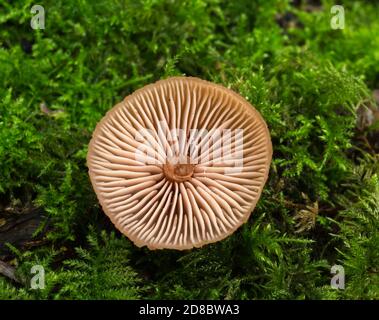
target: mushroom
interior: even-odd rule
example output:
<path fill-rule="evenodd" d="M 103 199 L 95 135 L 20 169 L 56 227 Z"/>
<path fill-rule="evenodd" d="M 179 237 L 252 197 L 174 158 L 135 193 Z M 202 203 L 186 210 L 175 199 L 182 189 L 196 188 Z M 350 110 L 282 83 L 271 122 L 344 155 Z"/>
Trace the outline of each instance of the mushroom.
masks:
<path fill-rule="evenodd" d="M 272 155 L 271 139 L 266 123 L 256 109 L 238 94 L 222 86 L 193 77 L 172 77 L 141 88 L 113 107 L 97 125 L 90 142 L 87 158 L 90 179 L 103 210 L 117 228 L 138 246 L 146 246 L 150 249 L 161 249 L 166 248 L 182 250 L 201 246 L 224 239 L 247 221 L 257 202 L 267 179 Z"/>

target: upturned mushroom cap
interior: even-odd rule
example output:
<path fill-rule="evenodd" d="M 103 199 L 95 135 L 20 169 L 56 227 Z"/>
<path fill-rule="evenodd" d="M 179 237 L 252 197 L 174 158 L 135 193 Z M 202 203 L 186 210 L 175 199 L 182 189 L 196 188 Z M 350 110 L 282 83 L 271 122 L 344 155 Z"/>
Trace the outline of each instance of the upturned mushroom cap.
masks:
<path fill-rule="evenodd" d="M 89 145 L 87 160 L 91 182 L 104 211 L 118 229 L 138 246 L 146 245 L 151 249 L 188 249 L 221 240 L 231 234 L 240 226 L 247 221 L 257 202 L 267 179 L 272 155 L 272 148 L 269 131 L 264 120 L 254 107 L 238 94 L 222 86 L 199 79 L 187 77 L 174 77 L 145 86 L 127 97 L 108 112 L 98 124 Z"/>

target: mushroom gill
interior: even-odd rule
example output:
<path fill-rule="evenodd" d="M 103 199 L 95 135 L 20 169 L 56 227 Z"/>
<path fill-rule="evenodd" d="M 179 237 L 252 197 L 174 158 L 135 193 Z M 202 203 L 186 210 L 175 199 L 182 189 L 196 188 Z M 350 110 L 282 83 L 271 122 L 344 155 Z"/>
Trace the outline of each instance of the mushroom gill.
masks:
<path fill-rule="evenodd" d="M 127 97 L 108 112 L 98 124 L 91 140 L 87 157 L 90 179 L 104 211 L 119 230 L 139 246 L 147 245 L 151 249 L 188 249 L 221 240 L 231 234 L 248 219 L 258 200 L 268 176 L 272 153 L 272 148 L 269 131 L 261 115 L 241 96 L 226 88 L 200 79 L 187 77 L 174 77 L 145 86 Z"/>

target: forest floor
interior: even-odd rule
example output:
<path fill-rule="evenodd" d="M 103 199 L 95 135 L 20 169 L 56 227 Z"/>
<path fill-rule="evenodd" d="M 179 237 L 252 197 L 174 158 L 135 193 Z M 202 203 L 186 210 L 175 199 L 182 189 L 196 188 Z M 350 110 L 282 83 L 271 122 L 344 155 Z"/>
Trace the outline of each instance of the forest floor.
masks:
<path fill-rule="evenodd" d="M 168 1 L 164 0 L 103 0 L 91 1 L 45 0 L 42 5 L 45 12 L 44 29 L 31 29 L 33 0 L 12 1 L 0 0 L 0 299 L 379 299 L 379 6 L 377 1 L 340 1 L 344 7 L 334 7 L 334 1 L 246 0 L 235 1 L 215 0 Z M 147 84 L 174 75 L 196 76 L 229 87 L 248 99 L 264 117 L 270 130 L 274 152 L 268 180 L 257 206 L 247 223 L 225 240 L 198 249 L 179 251 L 138 248 L 116 230 L 102 211 L 91 185 L 86 164 L 87 146 L 95 126 L 110 108 L 135 90 Z M 331 286 L 334 269 L 345 274 L 344 288 L 336 289 Z M 36 291 L 35 274 L 44 270 L 44 282 L 39 278 Z"/>

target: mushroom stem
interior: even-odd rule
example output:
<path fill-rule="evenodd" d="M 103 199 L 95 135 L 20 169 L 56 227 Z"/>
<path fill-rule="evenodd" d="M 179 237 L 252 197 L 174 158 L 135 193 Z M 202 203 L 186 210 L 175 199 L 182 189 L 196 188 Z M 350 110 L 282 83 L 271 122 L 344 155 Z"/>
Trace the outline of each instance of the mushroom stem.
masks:
<path fill-rule="evenodd" d="M 183 157 L 178 158 L 174 157 L 176 158 L 167 159 L 169 160 L 163 165 L 163 172 L 165 176 L 169 181 L 174 182 L 182 182 L 191 180 L 192 177 L 195 169 L 195 164 L 192 164 L 189 157 L 185 157 L 183 161 Z"/>

